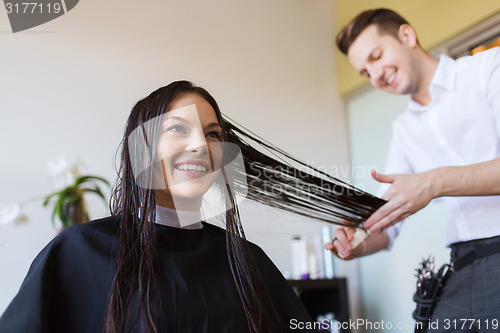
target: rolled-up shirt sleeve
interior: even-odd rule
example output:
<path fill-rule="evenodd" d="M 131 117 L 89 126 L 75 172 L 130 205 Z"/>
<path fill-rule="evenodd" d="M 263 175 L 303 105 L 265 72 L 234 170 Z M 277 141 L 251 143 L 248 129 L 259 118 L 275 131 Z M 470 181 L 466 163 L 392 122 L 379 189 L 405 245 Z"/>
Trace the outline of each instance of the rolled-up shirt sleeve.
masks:
<path fill-rule="evenodd" d="M 492 60 L 486 64 L 484 69 L 485 75 L 488 75 L 488 77 L 485 81 L 487 85 L 486 89 L 489 103 L 492 107 L 498 137 L 500 138 L 500 47 L 497 47 L 493 50 L 492 55 L 488 54 Z"/>

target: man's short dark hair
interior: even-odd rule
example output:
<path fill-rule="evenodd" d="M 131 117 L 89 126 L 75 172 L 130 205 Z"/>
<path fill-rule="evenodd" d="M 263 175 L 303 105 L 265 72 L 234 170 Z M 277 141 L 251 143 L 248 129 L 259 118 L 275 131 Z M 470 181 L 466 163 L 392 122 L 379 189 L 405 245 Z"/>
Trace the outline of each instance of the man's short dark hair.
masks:
<path fill-rule="evenodd" d="M 389 9 L 381 8 L 364 11 L 359 14 L 345 27 L 338 33 L 336 41 L 338 49 L 344 54 L 347 55 L 349 48 L 363 31 L 370 25 L 376 25 L 378 28 L 380 33 L 384 33 L 392 35 L 398 39 L 398 35 L 399 27 L 403 24 L 408 24 L 408 22 L 399 14 Z"/>

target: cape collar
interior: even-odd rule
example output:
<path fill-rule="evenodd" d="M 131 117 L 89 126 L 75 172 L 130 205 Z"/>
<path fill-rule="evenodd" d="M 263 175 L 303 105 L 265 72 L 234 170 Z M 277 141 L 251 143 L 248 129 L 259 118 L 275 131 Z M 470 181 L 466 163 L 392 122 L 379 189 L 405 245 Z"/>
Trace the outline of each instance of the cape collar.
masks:
<path fill-rule="evenodd" d="M 201 212 L 193 212 L 176 210 L 169 208 L 161 206 L 156 206 L 156 218 L 155 223 L 171 227 L 186 229 L 201 229 L 203 226 L 201 222 Z"/>

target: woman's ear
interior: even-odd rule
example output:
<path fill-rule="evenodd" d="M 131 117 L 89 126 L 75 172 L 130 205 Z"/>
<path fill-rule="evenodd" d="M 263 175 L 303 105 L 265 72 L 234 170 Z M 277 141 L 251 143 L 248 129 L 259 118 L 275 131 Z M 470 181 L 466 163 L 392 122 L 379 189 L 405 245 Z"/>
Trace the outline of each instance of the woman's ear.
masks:
<path fill-rule="evenodd" d="M 412 48 L 418 45 L 416 33 L 415 31 L 410 25 L 406 24 L 402 24 L 399 28 L 398 32 L 398 36 L 401 42 L 405 43 L 406 44 Z"/>

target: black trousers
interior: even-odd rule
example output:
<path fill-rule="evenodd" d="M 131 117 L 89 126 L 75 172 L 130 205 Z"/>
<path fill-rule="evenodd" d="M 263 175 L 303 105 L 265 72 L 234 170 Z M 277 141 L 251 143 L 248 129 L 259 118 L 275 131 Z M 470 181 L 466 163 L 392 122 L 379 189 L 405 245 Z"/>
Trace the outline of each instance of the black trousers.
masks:
<path fill-rule="evenodd" d="M 449 277 L 430 320 L 428 332 L 500 332 L 500 252 L 477 260 L 457 272 L 453 272 Z M 491 238 L 453 244 L 451 248 L 451 260 L 455 261 L 470 251 L 478 247 L 498 240 L 499 236 Z"/>

